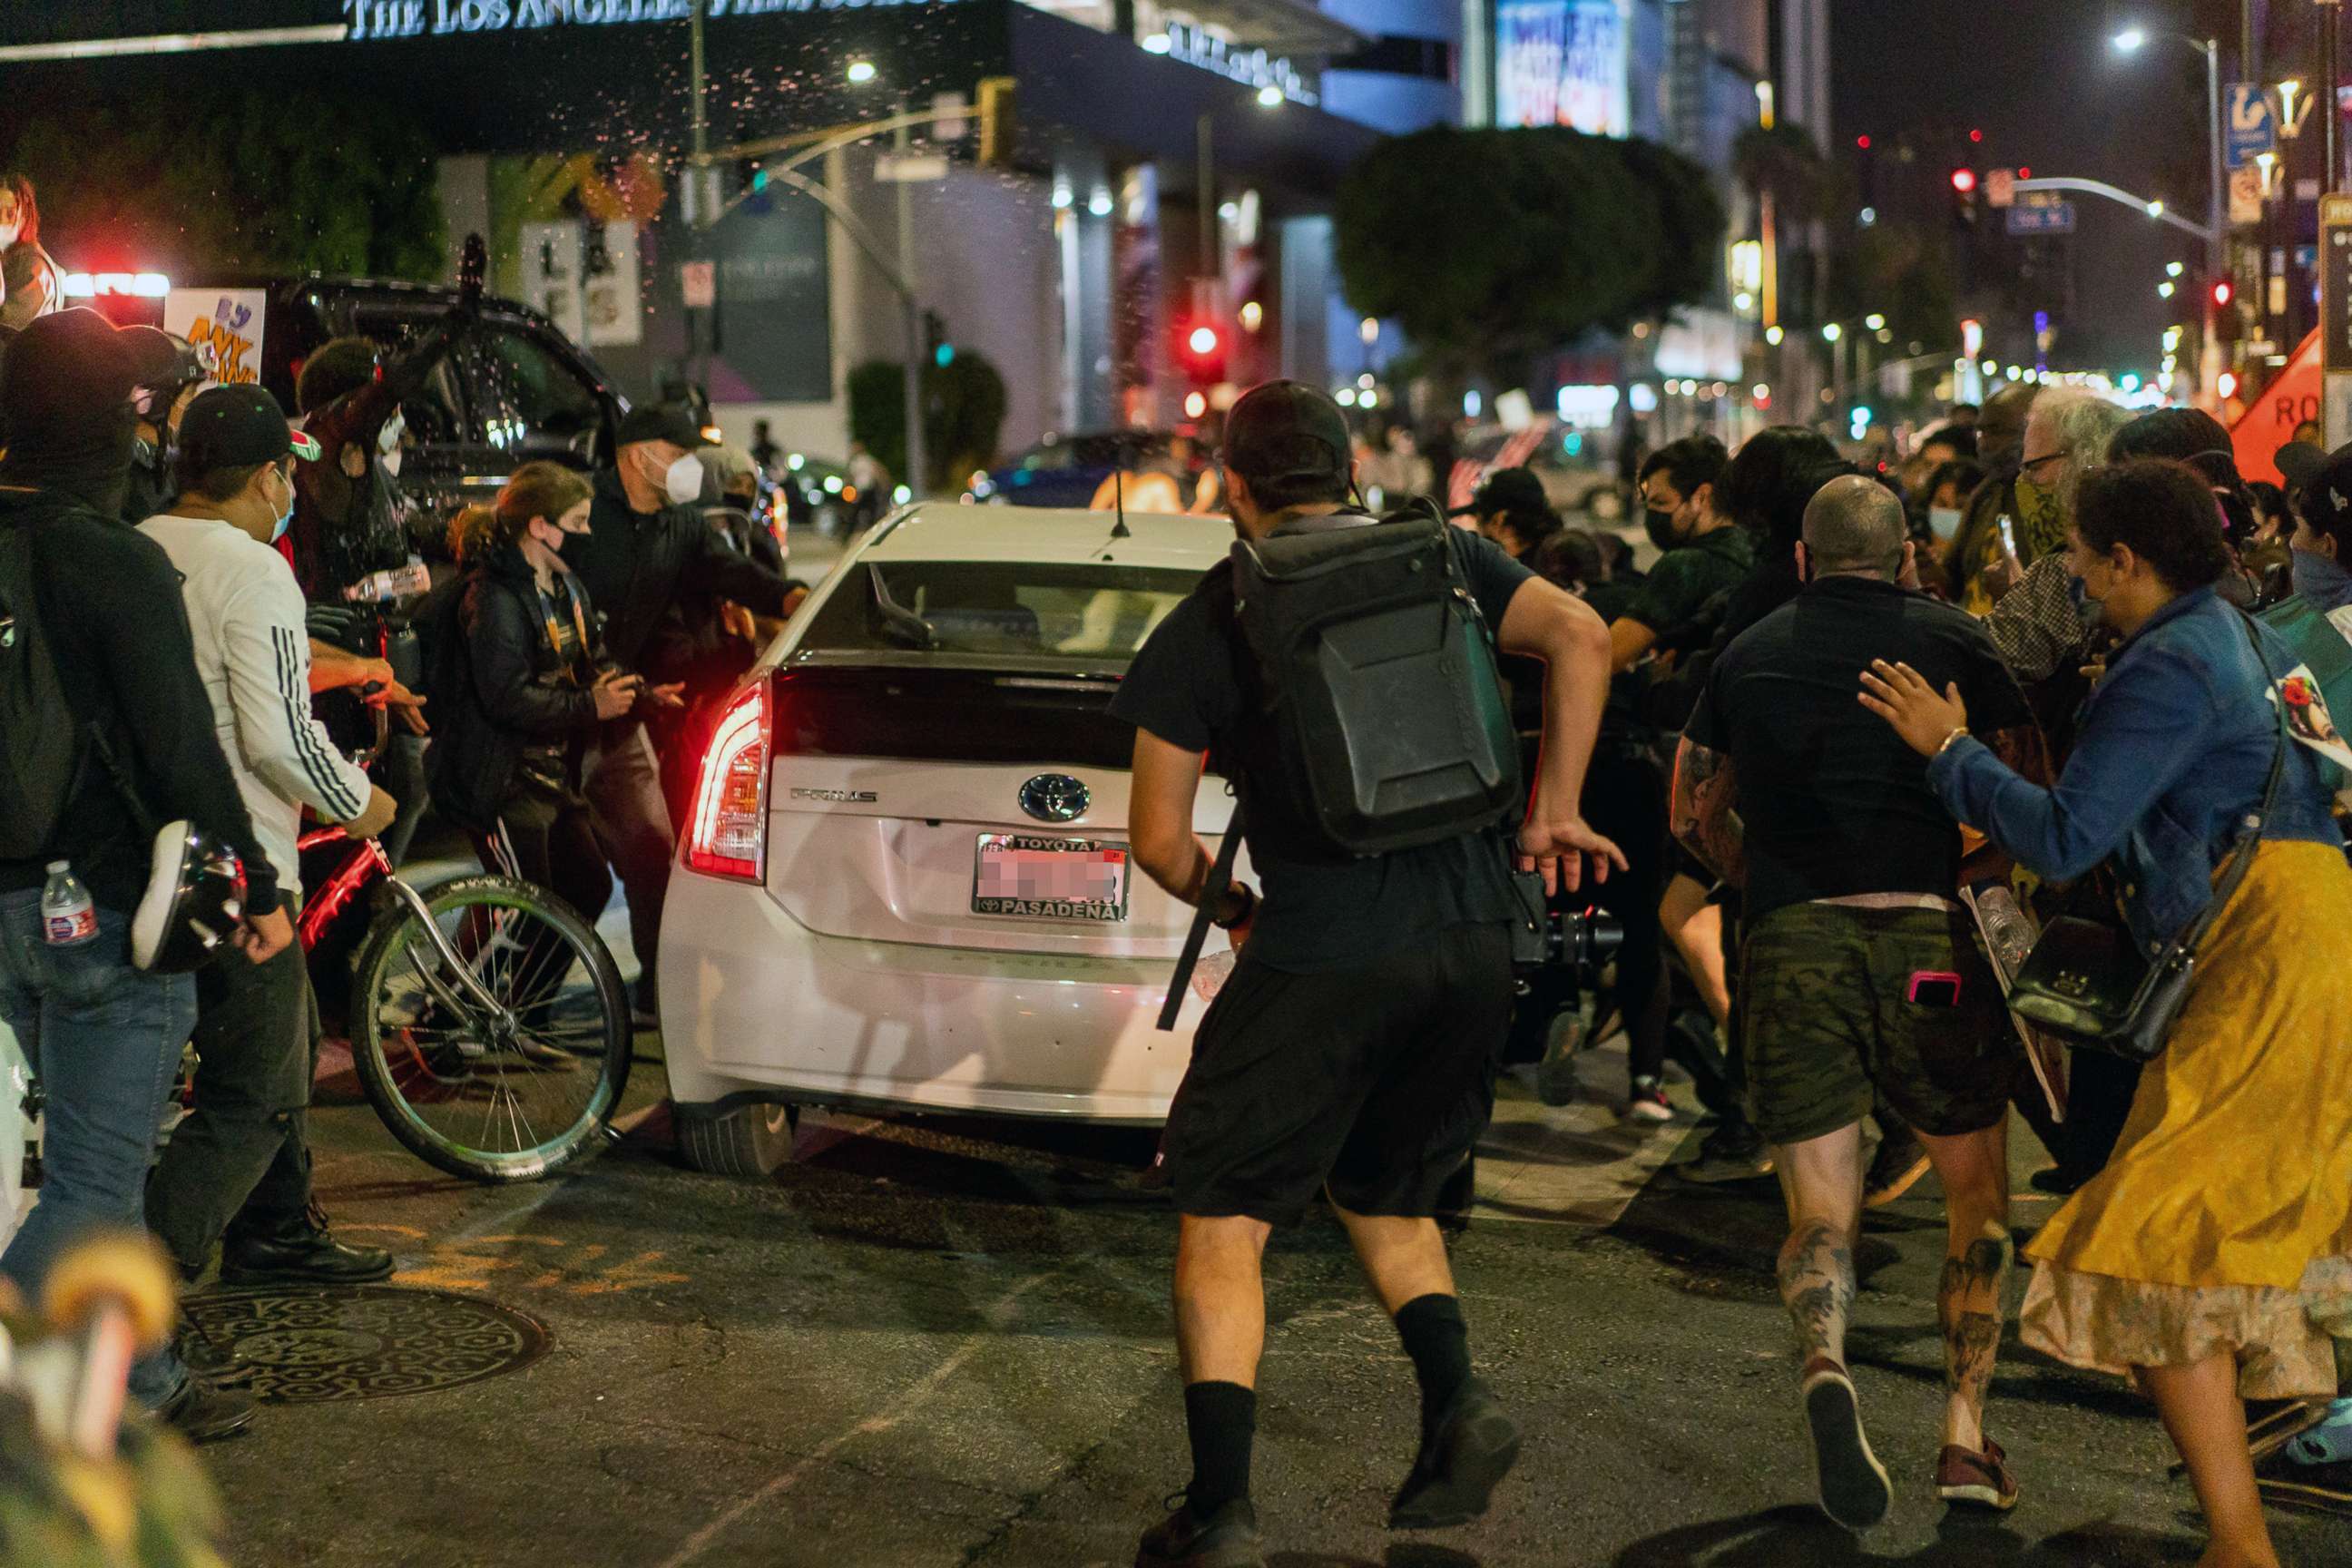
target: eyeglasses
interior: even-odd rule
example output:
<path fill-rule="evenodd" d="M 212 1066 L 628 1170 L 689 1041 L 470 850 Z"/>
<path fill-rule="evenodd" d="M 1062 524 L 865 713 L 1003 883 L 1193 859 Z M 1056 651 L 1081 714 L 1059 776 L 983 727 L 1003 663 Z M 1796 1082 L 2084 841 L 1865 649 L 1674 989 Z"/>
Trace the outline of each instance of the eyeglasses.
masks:
<path fill-rule="evenodd" d="M 2062 460 L 2066 457 L 2066 453 L 2062 451 L 2046 454 L 2038 458 L 2027 458 L 2021 461 L 2021 471 L 2029 471 L 2050 463 Z"/>

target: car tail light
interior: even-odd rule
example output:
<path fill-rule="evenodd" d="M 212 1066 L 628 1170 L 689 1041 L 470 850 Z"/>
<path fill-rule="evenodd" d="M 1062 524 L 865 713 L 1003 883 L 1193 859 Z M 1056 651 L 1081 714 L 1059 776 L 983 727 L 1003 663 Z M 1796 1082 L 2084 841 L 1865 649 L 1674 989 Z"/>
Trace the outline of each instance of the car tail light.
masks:
<path fill-rule="evenodd" d="M 758 882 L 763 880 L 766 836 L 766 800 L 772 738 L 769 687 L 764 679 L 740 690 L 725 707 L 716 725 L 698 778 L 687 836 L 688 868 L 712 876 Z"/>

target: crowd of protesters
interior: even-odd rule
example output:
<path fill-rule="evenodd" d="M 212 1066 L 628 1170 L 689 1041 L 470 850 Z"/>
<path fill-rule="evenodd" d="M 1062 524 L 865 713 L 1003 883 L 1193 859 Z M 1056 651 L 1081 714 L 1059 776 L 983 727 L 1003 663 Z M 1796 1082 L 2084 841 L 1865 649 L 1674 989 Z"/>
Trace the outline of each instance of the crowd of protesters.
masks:
<path fill-rule="evenodd" d="M 619 422 L 611 468 L 597 476 L 540 461 L 520 466 L 496 499 L 444 524 L 422 513 L 399 483 L 404 402 L 479 321 L 479 272 L 472 266 L 451 310 L 404 345 L 334 339 L 299 365 L 295 419 L 259 386 L 211 386 L 185 342 L 44 297 L 30 188 L 0 179 L 11 307 L 27 305 L 0 337 L 0 611 L 10 767 L 0 771 L 0 1015 L 37 1071 L 46 1104 L 41 1199 L 0 1258 L 0 1276 L 28 1298 L 79 1237 L 144 1224 L 187 1281 L 341 1287 L 387 1278 L 390 1254 L 338 1239 L 313 1199 L 305 1121 L 320 1037 L 303 949 L 295 942 L 304 814 L 403 856 L 427 804 L 472 839 L 484 867 L 540 882 L 594 918 L 622 882 L 642 971 L 635 1011 L 652 1021 L 657 933 L 688 752 L 715 702 L 806 591 L 786 580 L 782 545 L 759 521 L 751 459 L 713 446 L 683 409 L 640 406 Z M 197 1442 L 226 1436 L 252 1420 L 253 1401 L 166 1348 L 132 1370 L 131 1393 Z M 341 694 L 401 719 L 373 770 L 352 761 L 332 702 Z M 219 894 L 206 919 L 227 952 L 195 969 L 154 963 L 154 944 L 202 928 L 189 889 Z M 193 1039 L 201 1063 L 194 1108 L 155 1159 L 165 1104 Z M 417 545 L 446 531 L 451 565 L 436 583 Z M 245 896 L 200 869 L 235 857 Z"/>

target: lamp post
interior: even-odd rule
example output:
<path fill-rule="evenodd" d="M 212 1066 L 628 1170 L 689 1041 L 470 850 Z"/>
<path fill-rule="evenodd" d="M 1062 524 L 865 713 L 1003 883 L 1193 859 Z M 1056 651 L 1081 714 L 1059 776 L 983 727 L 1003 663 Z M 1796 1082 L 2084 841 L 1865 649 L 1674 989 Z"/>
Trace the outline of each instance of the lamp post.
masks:
<path fill-rule="evenodd" d="M 2116 34 L 2110 42 L 2118 52 L 2131 55 L 2158 36 L 2186 45 L 2202 54 L 2206 67 L 2209 115 L 2209 200 L 2206 247 L 2208 287 L 2225 279 L 2228 268 L 2226 215 L 2227 189 L 2223 163 L 2223 133 L 2218 38 L 2199 39 L 2171 32 L 2154 35 L 2137 25 Z M 2217 386 L 2221 367 L 2221 349 L 2211 310 L 2206 312 L 2200 381 L 2209 388 Z"/>

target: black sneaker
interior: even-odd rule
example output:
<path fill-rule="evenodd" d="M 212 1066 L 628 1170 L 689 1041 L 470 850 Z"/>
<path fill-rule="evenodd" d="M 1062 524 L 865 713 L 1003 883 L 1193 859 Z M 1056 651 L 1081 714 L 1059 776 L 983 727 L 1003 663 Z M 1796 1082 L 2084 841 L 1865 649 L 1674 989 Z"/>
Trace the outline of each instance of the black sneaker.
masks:
<path fill-rule="evenodd" d="M 1134 1568 L 1266 1568 L 1267 1562 L 1257 1529 L 1253 1501 L 1245 1498 L 1231 1500 L 1206 1520 L 1198 1518 L 1180 1493 L 1169 1516 L 1140 1537 Z"/>
<path fill-rule="evenodd" d="M 1818 1500 L 1824 1513 L 1845 1529 L 1859 1533 L 1883 1521 L 1892 1506 L 1892 1489 L 1889 1475 L 1871 1449 L 1860 1418 L 1854 1389 L 1844 1368 L 1822 1356 L 1808 1363 L 1800 1393 L 1810 1434 Z"/>
<path fill-rule="evenodd" d="M 1931 1163 L 1925 1145 L 1909 1127 L 1898 1127 L 1880 1141 L 1865 1176 L 1864 1204 L 1867 1207 L 1879 1208 L 1900 1198 L 1929 1171 Z"/>
<path fill-rule="evenodd" d="M 1420 1531 L 1447 1528 L 1469 1522 L 1486 1512 L 1492 1491 L 1514 1466 L 1521 1447 L 1521 1431 L 1481 1379 L 1472 1378 L 1423 1444 L 1412 1468 L 1392 1504 L 1390 1529 Z"/>
<path fill-rule="evenodd" d="M 1775 1167 L 1767 1144 L 1753 1126 L 1747 1121 L 1727 1121 L 1702 1142 L 1698 1157 L 1669 1168 L 1679 1180 L 1705 1184 L 1717 1184 L 1750 1181 L 1771 1175 Z"/>
<path fill-rule="evenodd" d="M 314 1205 L 294 1226 L 272 1233 L 235 1236 L 224 1242 L 220 1279 L 224 1286 L 294 1285 L 340 1286 L 373 1283 L 387 1279 L 394 1269 L 391 1254 L 383 1248 L 352 1246 L 336 1241 L 328 1228 L 324 1214 Z"/>
<path fill-rule="evenodd" d="M 203 1376 L 192 1372 L 179 1392 L 156 1413 L 157 1417 L 173 1427 L 192 1444 L 202 1445 L 232 1436 L 250 1424 L 255 1415 L 255 1401 L 248 1395 L 217 1387 Z"/>

